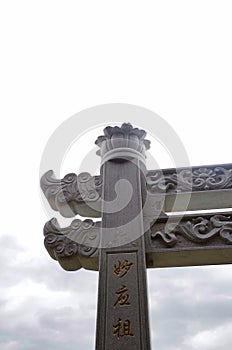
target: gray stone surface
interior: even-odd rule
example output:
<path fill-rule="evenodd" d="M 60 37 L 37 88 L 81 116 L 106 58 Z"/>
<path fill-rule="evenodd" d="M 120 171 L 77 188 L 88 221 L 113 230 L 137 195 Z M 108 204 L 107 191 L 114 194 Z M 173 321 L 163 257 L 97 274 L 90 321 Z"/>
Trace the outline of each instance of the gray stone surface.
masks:
<path fill-rule="evenodd" d="M 122 158 L 119 159 L 112 156 L 112 159 L 105 162 L 102 167 L 103 185 L 103 196 L 104 202 L 102 210 L 102 243 L 104 247 L 100 252 L 99 292 L 98 303 L 98 317 L 97 322 L 96 345 L 97 350 L 106 350 L 110 349 L 121 350 L 150 350 L 150 345 L 148 311 L 147 298 L 146 273 L 146 269 L 143 228 L 143 216 L 142 209 L 145 186 L 144 166 L 140 160 L 132 157 L 128 159 Z M 107 213 L 106 207 L 108 202 L 114 201 L 116 195 L 115 190 L 118 181 L 123 179 L 125 181 L 121 185 L 123 191 L 120 191 L 122 198 L 118 198 L 118 202 L 125 202 L 123 210 L 118 210 L 119 205 L 116 201 L 113 213 Z M 132 195 L 128 205 L 126 196 L 122 195 L 127 192 L 128 182 L 132 189 Z M 125 138 L 121 141 L 117 138 L 119 147 L 124 145 Z M 138 144 L 140 147 L 140 141 L 138 138 Z M 110 141 L 113 141 L 110 135 Z"/>

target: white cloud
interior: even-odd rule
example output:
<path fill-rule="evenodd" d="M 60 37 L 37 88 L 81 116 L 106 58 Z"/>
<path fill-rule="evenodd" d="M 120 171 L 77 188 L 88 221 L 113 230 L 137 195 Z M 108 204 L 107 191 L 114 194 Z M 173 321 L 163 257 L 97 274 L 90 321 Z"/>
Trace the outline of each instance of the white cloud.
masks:
<path fill-rule="evenodd" d="M 13 350 L 17 349 L 18 345 L 18 342 L 16 341 L 11 341 L 4 343 L 0 343 L 0 346 L 1 350 Z"/>
<path fill-rule="evenodd" d="M 231 348 L 232 336 L 232 323 L 230 322 L 231 323 L 224 324 L 222 325 L 211 329 L 203 330 L 194 335 L 190 336 L 185 340 L 183 345 L 189 349 L 196 350 L 194 349 L 215 350 L 221 349 L 225 350 L 229 350 Z"/>

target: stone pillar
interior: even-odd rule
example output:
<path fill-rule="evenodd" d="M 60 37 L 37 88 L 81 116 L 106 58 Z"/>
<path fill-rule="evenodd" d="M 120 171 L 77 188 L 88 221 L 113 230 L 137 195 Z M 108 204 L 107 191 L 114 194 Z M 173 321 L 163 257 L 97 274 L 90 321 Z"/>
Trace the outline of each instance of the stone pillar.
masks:
<path fill-rule="evenodd" d="M 150 350 L 150 345 L 148 310 L 147 299 L 146 268 L 144 242 L 144 233 L 142 207 L 146 196 L 146 180 L 145 151 L 149 148 L 150 142 L 145 139 L 145 131 L 134 128 L 129 124 L 124 124 L 120 127 L 106 127 L 103 136 L 98 137 L 96 143 L 100 148 L 98 152 L 102 159 L 101 172 L 103 180 L 101 242 L 99 274 L 99 289 L 96 344 L 96 350 Z"/>

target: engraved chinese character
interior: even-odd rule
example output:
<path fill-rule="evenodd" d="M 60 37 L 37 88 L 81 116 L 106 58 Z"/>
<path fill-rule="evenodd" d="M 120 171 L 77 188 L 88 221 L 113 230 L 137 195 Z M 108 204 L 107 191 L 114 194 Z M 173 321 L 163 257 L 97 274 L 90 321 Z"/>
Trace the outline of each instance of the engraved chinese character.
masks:
<path fill-rule="evenodd" d="M 130 305 L 129 298 L 129 294 L 126 293 L 128 290 L 126 286 L 125 285 L 121 285 L 123 286 L 117 291 L 114 293 L 117 295 L 117 299 L 114 304 L 114 308 L 118 303 L 121 306 Z"/>
<path fill-rule="evenodd" d="M 121 318 L 119 318 L 117 324 L 113 326 L 114 330 L 114 336 L 116 336 L 118 340 L 120 337 L 129 336 L 134 336 L 134 335 L 131 331 L 131 321 L 127 319 L 123 323 Z"/>
<path fill-rule="evenodd" d="M 133 264 L 134 263 L 129 263 L 128 259 L 127 261 L 126 259 L 123 263 L 120 261 L 118 261 L 118 265 L 115 264 L 114 267 L 114 274 L 118 276 L 120 278 L 124 276 L 128 273 L 130 269 Z"/>

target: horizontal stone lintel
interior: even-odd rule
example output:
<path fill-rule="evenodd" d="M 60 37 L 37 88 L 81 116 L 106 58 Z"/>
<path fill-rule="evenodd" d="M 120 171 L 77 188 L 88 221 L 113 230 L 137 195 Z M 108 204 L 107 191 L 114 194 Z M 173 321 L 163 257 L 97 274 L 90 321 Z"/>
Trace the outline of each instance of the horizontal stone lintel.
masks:
<path fill-rule="evenodd" d="M 167 169 L 153 170 L 147 171 L 147 184 L 148 192 L 154 196 L 159 195 L 161 199 L 163 194 L 163 212 L 202 210 L 206 210 L 232 207 L 232 164 L 219 164 L 217 165 L 212 165 Z"/>
<path fill-rule="evenodd" d="M 162 250 L 154 249 L 146 253 L 146 264 L 147 268 L 158 268 L 173 267 L 196 266 L 210 265 L 231 264 L 232 262 L 232 247 L 226 246 L 214 248 L 210 247 L 185 249 L 179 250 L 171 250 L 167 248 Z M 87 269 L 85 270 L 99 271 L 99 255 L 97 254 L 93 257 L 89 257 L 87 258 L 83 257 L 61 258 L 60 257 L 56 259 L 62 268 L 67 271 L 76 271 L 82 268 Z"/>
<path fill-rule="evenodd" d="M 167 216 L 156 220 L 152 226 L 150 232 L 145 234 L 146 242 L 147 267 L 164 267 L 187 266 L 225 264 L 232 263 L 232 211 L 217 212 L 213 212 L 200 212 L 193 214 Z"/>
<path fill-rule="evenodd" d="M 160 209 L 165 212 L 176 211 L 206 210 L 232 207 L 232 164 L 219 164 L 217 165 L 212 165 L 167 169 L 149 170 L 146 175 L 148 195 L 154 197 L 154 201 L 156 201 L 155 197 L 157 196 L 157 206 L 160 200 Z M 88 173 L 74 174 L 69 174 L 60 180 L 55 178 L 53 171 L 48 171 L 41 179 L 41 188 L 52 209 L 59 212 L 63 217 L 73 217 L 78 214 L 87 217 L 101 217 L 101 212 L 102 176 L 92 176 Z"/>
<path fill-rule="evenodd" d="M 149 268 L 208 265 L 227 264 L 232 263 L 232 212 L 224 212 L 202 213 L 203 212 L 181 216 L 179 215 L 168 216 L 157 219 L 145 234 L 145 243 L 146 263 Z M 56 221 L 52 220 L 45 225 L 44 233 L 45 235 L 45 245 L 49 254 L 53 259 L 57 260 L 63 269 L 70 271 L 75 271 L 82 267 L 88 270 L 93 270 L 98 271 L 99 267 L 99 255 L 98 240 L 100 232 L 100 222 L 95 223 L 90 220 L 82 222 L 74 221 L 70 227 L 60 229 Z M 94 237 L 95 241 L 95 248 L 86 248 L 83 244 Z M 81 239 L 79 243 L 73 242 L 67 237 L 78 237 L 78 234 Z M 75 231 L 70 231 L 72 227 Z"/>
<path fill-rule="evenodd" d="M 205 191 L 185 192 L 165 194 L 164 204 L 163 211 L 167 213 L 175 211 L 189 211 L 206 210 L 232 208 L 232 189 L 222 189 L 220 190 L 209 190 Z"/>
<path fill-rule="evenodd" d="M 211 265 L 232 264 L 232 246 L 225 246 L 223 247 L 213 247 L 193 248 L 178 250 L 172 250 L 166 249 L 160 250 L 152 249 L 154 250 L 146 253 L 147 268 L 177 267 Z"/>

